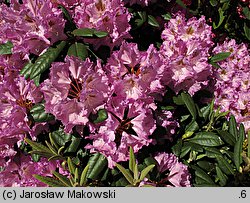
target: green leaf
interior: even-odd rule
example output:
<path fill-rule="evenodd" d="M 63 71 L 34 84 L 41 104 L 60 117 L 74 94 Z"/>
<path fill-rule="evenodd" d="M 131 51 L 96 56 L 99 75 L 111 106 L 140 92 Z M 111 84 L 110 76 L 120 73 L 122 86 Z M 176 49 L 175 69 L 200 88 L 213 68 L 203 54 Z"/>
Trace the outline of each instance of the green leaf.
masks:
<path fill-rule="evenodd" d="M 217 6 L 218 2 L 217 0 L 210 0 L 210 4 L 214 7 Z"/>
<path fill-rule="evenodd" d="M 211 147 L 215 146 L 219 146 L 223 144 L 222 140 L 220 138 L 217 134 L 210 132 L 199 132 L 201 133 L 197 133 L 196 136 L 190 139 L 189 138 L 189 142 L 191 142 L 202 145 L 203 146 L 211 146 Z"/>
<path fill-rule="evenodd" d="M 89 169 L 87 173 L 87 178 L 89 178 L 93 180 L 96 180 L 97 179 L 99 174 L 104 170 L 107 165 L 107 159 L 102 154 L 98 153 L 95 154 L 91 157 L 90 158 L 88 162 L 89 166 Z"/>
<path fill-rule="evenodd" d="M 78 168 L 75 168 L 74 177 L 74 182 L 77 183 L 78 183 L 79 179 L 79 172 Z"/>
<path fill-rule="evenodd" d="M 36 86 L 38 87 L 40 84 L 40 82 L 41 74 L 40 74 L 33 79 L 33 80 Z"/>
<path fill-rule="evenodd" d="M 212 62 L 210 61 L 209 63 L 214 67 L 218 69 L 221 69 L 220 65 L 216 64 L 218 63 Z"/>
<path fill-rule="evenodd" d="M 181 95 L 182 99 L 189 111 L 193 117 L 194 120 L 196 120 L 197 112 L 194 101 L 193 100 L 191 96 L 187 93 L 181 93 Z"/>
<path fill-rule="evenodd" d="M 168 20 L 172 19 L 172 17 L 170 13 L 168 13 L 161 16 L 165 19 L 163 20 L 170 21 Z"/>
<path fill-rule="evenodd" d="M 204 150 L 205 148 L 205 152 L 207 156 L 207 157 L 212 158 L 216 158 L 218 156 L 222 156 L 222 153 L 217 148 L 209 147 L 205 147 Z"/>
<path fill-rule="evenodd" d="M 71 33 L 75 36 L 88 37 L 93 37 L 94 35 L 94 29 L 88 28 L 82 28 L 80 29 L 76 29 Z"/>
<path fill-rule="evenodd" d="M 206 172 L 199 167 L 194 165 L 190 165 L 190 166 L 195 172 L 195 179 L 197 184 L 204 184 L 211 185 L 215 185 L 214 181 L 211 178 Z"/>
<path fill-rule="evenodd" d="M 141 172 L 139 180 L 142 181 L 143 181 L 143 180 L 148 174 L 155 166 L 153 163 L 152 165 L 150 165 L 143 169 Z"/>
<path fill-rule="evenodd" d="M 218 165 L 223 172 L 228 175 L 232 174 L 233 176 L 234 172 L 233 168 L 230 163 L 228 163 L 228 161 L 222 156 L 216 156 L 216 157 L 218 164 Z"/>
<path fill-rule="evenodd" d="M 30 154 L 35 154 L 40 156 L 49 158 L 54 156 L 55 154 L 51 152 L 46 152 L 35 150 L 33 150 L 28 153 Z"/>
<path fill-rule="evenodd" d="M 208 105 L 200 109 L 202 114 L 202 117 L 206 120 L 207 120 L 210 113 L 210 108 L 211 104 Z"/>
<path fill-rule="evenodd" d="M 180 156 L 182 147 L 182 139 L 178 139 L 175 145 L 173 146 L 172 147 L 172 151 L 176 156 Z"/>
<path fill-rule="evenodd" d="M 68 157 L 67 162 L 69 171 L 71 175 L 75 175 L 74 174 L 76 167 L 72 161 L 70 157 Z"/>
<path fill-rule="evenodd" d="M 87 173 L 89 169 L 89 164 L 87 164 L 87 165 L 82 172 L 80 179 L 80 186 L 84 186 L 86 184 L 87 180 Z"/>
<path fill-rule="evenodd" d="M 32 70 L 30 75 L 30 79 L 34 79 L 37 76 L 45 71 L 50 67 L 51 63 L 55 61 L 55 60 L 59 55 L 66 45 L 67 44 L 65 41 L 61 41 L 60 44 L 57 45 L 56 48 L 50 47 L 46 52 L 39 56 L 33 65 Z"/>
<path fill-rule="evenodd" d="M 108 33 L 104 31 L 100 31 L 94 30 L 94 36 L 99 37 L 97 38 L 102 38 L 108 36 L 109 33 Z"/>
<path fill-rule="evenodd" d="M 231 54 L 231 52 L 222 52 L 217 54 L 215 54 L 212 58 L 211 56 L 210 61 L 214 63 L 227 59 Z"/>
<path fill-rule="evenodd" d="M 32 147 L 32 150 L 34 150 L 38 151 L 43 152 L 54 155 L 50 150 L 50 149 L 43 145 L 39 143 L 31 141 L 31 140 L 27 138 L 23 139 Z"/>
<path fill-rule="evenodd" d="M 199 131 L 199 126 L 197 122 L 194 120 L 193 120 L 186 126 L 185 133 L 182 137 L 182 139 L 185 139 L 191 137 L 198 129 Z"/>
<path fill-rule="evenodd" d="M 134 171 L 135 166 L 136 162 L 135 157 L 133 150 L 133 149 L 130 145 L 130 150 L 129 165 L 129 169 L 132 171 Z"/>
<path fill-rule="evenodd" d="M 69 28 L 69 31 L 75 30 L 76 28 L 76 26 L 71 17 L 69 13 L 66 8 L 62 5 L 57 6 L 61 9 L 67 21 L 69 22 L 69 26 L 66 26 L 66 28 Z"/>
<path fill-rule="evenodd" d="M 228 178 L 221 170 L 217 165 L 216 167 L 216 172 L 218 179 L 219 177 L 220 183 L 219 181 L 220 186 L 225 186 L 227 182 Z"/>
<path fill-rule="evenodd" d="M 181 150 L 180 158 L 183 158 L 186 154 L 187 156 L 187 152 L 188 154 L 191 150 L 191 146 L 189 145 L 184 145 Z"/>
<path fill-rule="evenodd" d="M 50 150 L 54 155 L 58 155 L 57 152 L 57 150 L 49 143 L 47 143 L 49 142 L 45 140 L 46 145 L 47 145 Z"/>
<path fill-rule="evenodd" d="M 250 20 L 250 10 L 246 5 L 244 8 L 243 6 L 243 11 L 242 11 L 245 17 L 249 20 Z"/>
<path fill-rule="evenodd" d="M 198 161 L 197 164 L 200 168 L 209 172 L 211 172 L 214 168 L 214 164 L 204 160 L 200 160 L 202 161 Z"/>
<path fill-rule="evenodd" d="M 213 23 L 213 28 L 216 29 L 220 27 L 223 22 L 225 18 L 223 9 L 221 8 L 218 9 L 219 13 L 219 21 L 217 25 L 216 25 L 214 21 Z"/>
<path fill-rule="evenodd" d="M 135 163 L 133 171 L 134 176 L 134 180 L 138 180 L 139 176 L 138 167 L 137 163 Z"/>
<path fill-rule="evenodd" d="M 147 166 L 154 164 L 155 166 L 157 163 L 157 161 L 152 157 L 148 157 L 144 159 L 144 164 Z"/>
<path fill-rule="evenodd" d="M 178 105 L 184 105 L 185 104 L 183 100 L 181 95 L 177 95 L 179 96 L 174 96 L 173 98 L 173 102 Z"/>
<path fill-rule="evenodd" d="M 70 46 L 68 50 L 67 55 L 71 56 L 75 56 L 83 60 L 85 60 L 88 56 L 88 51 L 86 46 L 82 43 L 75 42 L 75 43 Z"/>
<path fill-rule="evenodd" d="M 236 166 L 236 168 L 239 172 L 240 168 L 240 164 L 242 163 L 242 156 L 241 152 L 242 154 L 243 143 L 245 135 L 245 132 L 243 124 L 240 124 L 239 133 L 239 137 L 234 147 L 234 162 Z"/>
<path fill-rule="evenodd" d="M 229 127 L 228 125 L 229 129 L 229 133 L 233 135 L 236 141 L 237 141 L 238 138 L 237 125 L 235 117 L 232 115 L 231 114 L 229 121 Z"/>
<path fill-rule="evenodd" d="M 26 80 L 27 79 L 31 76 L 30 75 L 32 70 L 32 68 L 34 64 L 30 62 L 28 63 L 24 66 L 20 72 L 20 74 L 24 76 Z"/>
<path fill-rule="evenodd" d="M 219 134 L 223 141 L 232 146 L 234 146 L 236 141 L 235 137 L 230 133 L 226 131 L 220 130 L 216 130 L 218 134 Z"/>
<path fill-rule="evenodd" d="M 38 104 L 34 105 L 30 111 L 31 114 L 35 122 L 46 122 L 52 120 L 54 120 L 54 116 L 52 114 L 48 113 L 45 112 L 45 109 L 44 104 Z"/>
<path fill-rule="evenodd" d="M 117 163 L 116 166 L 124 176 L 128 182 L 132 185 L 134 184 L 133 177 L 132 176 L 124 167 Z"/>
<path fill-rule="evenodd" d="M 151 15 L 148 15 L 148 24 L 155 27 L 159 27 L 160 26 L 156 19 Z"/>
<path fill-rule="evenodd" d="M 65 185 L 58 180 L 56 180 L 53 178 L 49 177 L 45 177 L 38 175 L 33 175 L 33 177 L 34 177 L 38 180 L 48 185 L 48 186 L 55 187 L 65 187 Z"/>
<path fill-rule="evenodd" d="M 13 42 L 8 41 L 8 42 L 1 44 L 0 45 L 0 55 L 11 54 L 12 54 L 12 48 L 14 47 L 12 43 Z"/>
<path fill-rule="evenodd" d="M 51 137 L 54 141 L 55 142 L 60 146 L 63 146 L 72 139 L 72 135 L 70 134 L 65 133 L 63 129 L 62 128 L 58 128 L 60 129 L 51 133 Z"/>
<path fill-rule="evenodd" d="M 72 153 L 76 152 L 80 144 L 81 140 L 81 138 L 78 138 L 73 136 L 71 142 L 69 146 L 65 151 L 65 153 L 69 152 L 67 153 Z"/>
<path fill-rule="evenodd" d="M 100 123 L 106 120 L 108 117 L 107 111 L 104 109 L 100 109 L 99 111 L 98 109 L 96 120 L 95 118 L 94 123 Z"/>
<path fill-rule="evenodd" d="M 244 30 L 245 36 L 246 36 L 249 41 L 250 39 L 250 28 L 246 25 L 248 24 L 244 23 Z"/>
<path fill-rule="evenodd" d="M 68 187 L 72 187 L 71 183 L 68 178 L 59 173 L 55 171 L 52 172 L 54 176 L 60 180 L 64 185 L 64 186 Z"/>

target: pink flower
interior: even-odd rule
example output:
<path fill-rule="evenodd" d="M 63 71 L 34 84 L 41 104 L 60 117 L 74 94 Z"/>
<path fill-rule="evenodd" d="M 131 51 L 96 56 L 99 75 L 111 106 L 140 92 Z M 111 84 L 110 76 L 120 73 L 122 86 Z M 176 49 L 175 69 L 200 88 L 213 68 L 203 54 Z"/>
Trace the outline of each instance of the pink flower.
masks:
<path fill-rule="evenodd" d="M 207 86 L 208 84 L 209 78 L 212 74 L 211 69 L 211 65 L 208 64 L 209 50 L 212 47 L 213 43 L 211 39 L 212 34 L 211 27 L 207 25 L 204 16 L 197 20 L 196 18 L 192 18 L 186 21 L 183 15 L 177 14 L 175 18 L 171 19 L 162 33 L 162 39 L 164 40 L 160 51 L 165 69 L 164 75 L 162 78 L 162 83 L 172 88 L 175 92 L 179 92 L 181 90 L 186 90 L 192 95 L 199 90 Z"/>
<path fill-rule="evenodd" d="M 96 127 L 96 133 L 92 134 L 87 138 L 93 139 L 93 143 L 91 146 L 90 144 L 86 146 L 87 149 L 91 149 L 91 152 L 99 152 L 106 156 L 108 160 L 108 167 L 113 168 L 117 162 L 129 160 L 129 147 L 131 146 L 136 154 L 143 146 L 147 146 L 153 141 L 148 137 L 152 134 L 156 127 L 151 110 L 141 102 L 129 102 L 128 100 L 123 102 L 118 106 L 113 106 L 112 100 L 108 105 L 107 109 L 108 113 L 108 119 L 100 127 Z"/>
<path fill-rule="evenodd" d="M 74 21 L 79 28 L 93 28 L 100 31 L 104 31 L 108 33 L 107 37 L 99 39 L 90 39 L 85 41 L 92 43 L 97 50 L 101 45 L 109 46 L 112 50 L 114 46 L 119 46 L 123 40 L 123 39 L 130 38 L 129 30 L 131 28 L 128 22 L 130 21 L 131 16 L 128 11 L 124 6 L 121 0 L 115 0 L 111 1 L 107 0 L 89 0 L 85 1 L 81 0 L 81 3 L 77 6 L 75 8 L 73 17 Z"/>
<path fill-rule="evenodd" d="M 60 10 L 52 6 L 51 2 L 47 0 L 23 0 L 23 5 L 12 1 L 10 8 L 3 4 L 0 7 L 0 27 L 0 43 L 4 43 L 10 40 L 14 45 L 13 52 L 26 54 L 26 58 L 28 58 L 28 54 L 31 53 L 38 55 L 45 49 L 51 45 L 56 41 L 65 39 L 66 37 L 63 32 L 65 21 Z"/>
<path fill-rule="evenodd" d="M 226 59 L 222 61 L 218 62 L 221 68 L 214 70 L 215 88 L 214 92 L 215 96 L 215 105 L 221 108 L 221 111 L 228 111 L 235 116 L 237 122 L 241 122 L 244 124 L 246 131 L 250 130 L 250 93 L 249 95 L 250 87 L 250 58 L 248 50 L 245 44 L 237 44 L 235 40 L 227 40 L 222 44 L 215 47 L 213 51 L 214 53 L 227 52 L 231 52 L 230 56 Z"/>
<path fill-rule="evenodd" d="M 162 174 L 167 172 L 167 177 L 161 180 L 161 181 L 163 183 L 159 183 L 164 185 L 164 183 L 162 180 L 167 181 L 171 183 L 171 185 L 165 185 L 165 186 L 169 186 L 180 187 L 190 187 L 190 179 L 191 177 L 188 171 L 188 167 L 180 162 L 179 162 L 177 157 L 173 154 L 168 154 L 164 152 L 163 153 L 159 153 L 154 157 L 155 159 L 158 163 L 159 164 L 158 167 L 159 172 L 162 173 Z"/>
<path fill-rule="evenodd" d="M 108 84 L 108 80 L 99 62 L 95 66 L 90 60 L 82 61 L 75 57 L 66 57 L 65 63 L 61 62 L 56 62 L 52 64 L 50 75 L 50 79 L 45 80 L 43 84 L 41 89 L 44 95 L 46 101 L 45 106 L 46 111 L 53 114 L 57 119 L 61 120 L 64 125 L 67 132 L 70 132 L 72 128 L 76 125 L 83 125 L 87 124 L 89 116 L 91 112 L 95 112 L 99 106 L 103 105 L 106 101 L 108 97 L 108 93 L 109 89 Z"/>

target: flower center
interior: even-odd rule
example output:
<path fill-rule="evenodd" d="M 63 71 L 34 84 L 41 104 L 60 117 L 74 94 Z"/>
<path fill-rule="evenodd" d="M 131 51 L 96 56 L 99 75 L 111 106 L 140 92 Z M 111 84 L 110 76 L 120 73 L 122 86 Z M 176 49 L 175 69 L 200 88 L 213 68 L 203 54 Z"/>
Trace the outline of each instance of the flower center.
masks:
<path fill-rule="evenodd" d="M 22 107 L 26 108 L 27 111 L 31 111 L 29 110 L 31 109 L 33 105 L 31 101 L 27 99 L 24 99 L 21 95 L 20 99 L 19 99 L 16 101 L 17 105 L 18 105 Z"/>
<path fill-rule="evenodd" d="M 71 79 L 70 88 L 68 93 L 68 97 L 69 99 L 73 99 L 75 98 L 79 100 L 81 91 L 82 90 L 82 86 L 81 82 L 77 79 Z"/>

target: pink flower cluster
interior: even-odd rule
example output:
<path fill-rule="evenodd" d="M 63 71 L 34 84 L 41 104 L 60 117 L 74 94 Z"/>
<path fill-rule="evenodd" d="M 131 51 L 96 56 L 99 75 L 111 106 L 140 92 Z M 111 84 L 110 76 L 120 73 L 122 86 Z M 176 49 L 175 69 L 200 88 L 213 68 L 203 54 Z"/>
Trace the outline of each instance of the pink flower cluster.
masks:
<path fill-rule="evenodd" d="M 230 111 L 235 117 L 238 122 L 242 122 L 248 131 L 250 128 L 250 79 L 250 58 L 248 49 L 245 44 L 237 44 L 235 40 L 227 40 L 222 44 L 215 47 L 213 51 L 214 53 L 227 52 L 231 53 L 229 57 L 225 60 L 219 62 L 220 68 L 215 70 L 215 82 L 216 80 L 215 89 L 215 104 L 220 107 L 222 111 Z"/>
<path fill-rule="evenodd" d="M 211 66 L 212 65 L 208 64 L 209 50 L 213 45 L 212 38 L 212 34 L 211 27 L 206 24 L 206 21 L 204 16 L 197 20 L 196 18 L 192 18 L 187 21 L 183 15 L 177 13 L 177 16 L 169 21 L 162 33 L 162 39 L 164 40 L 160 50 L 163 59 L 164 71 L 164 75 L 162 78 L 162 83 L 169 86 L 178 93 L 181 89 L 187 91 L 192 95 L 199 90 L 207 86 L 209 80 L 209 76 L 211 76 Z"/>

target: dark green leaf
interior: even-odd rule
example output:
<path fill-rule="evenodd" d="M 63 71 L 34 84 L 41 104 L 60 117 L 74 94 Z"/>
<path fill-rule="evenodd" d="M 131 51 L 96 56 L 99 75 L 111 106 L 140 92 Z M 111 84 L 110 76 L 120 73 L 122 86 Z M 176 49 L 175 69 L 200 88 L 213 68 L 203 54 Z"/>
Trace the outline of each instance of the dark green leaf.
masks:
<path fill-rule="evenodd" d="M 218 63 L 213 62 L 209 62 L 212 66 L 218 69 L 221 69 L 220 65 L 216 64 Z"/>
<path fill-rule="evenodd" d="M 202 117 L 206 119 L 204 120 L 207 120 L 210 113 L 210 106 L 212 105 L 207 105 L 209 106 L 206 106 L 202 108 L 201 109 Z"/>
<path fill-rule="evenodd" d="M 34 64 L 30 62 L 26 64 L 20 72 L 20 74 L 24 76 L 26 80 L 27 79 L 31 76 L 30 75 L 32 70 L 33 65 Z"/>
<path fill-rule="evenodd" d="M 35 162 L 39 162 L 39 161 L 41 157 L 40 155 L 36 154 L 32 154 L 31 156 L 33 161 Z"/>
<path fill-rule="evenodd" d="M 250 28 L 246 25 L 248 24 L 244 23 L 244 30 L 245 36 L 246 36 L 249 41 L 250 39 Z"/>
<path fill-rule="evenodd" d="M 220 150 L 217 149 L 212 147 L 206 147 L 204 148 L 206 153 L 207 157 L 212 158 L 216 158 L 218 156 L 222 156 L 222 152 L 221 154 Z"/>
<path fill-rule="evenodd" d="M 45 109 L 44 104 L 37 104 L 35 105 L 34 105 L 30 111 L 31 114 L 35 122 L 46 122 L 54 119 L 54 116 L 52 114 L 46 113 L 44 107 Z"/>
<path fill-rule="evenodd" d="M 55 171 L 52 172 L 54 176 L 60 180 L 64 185 L 64 186 L 68 187 L 72 187 L 72 186 L 68 178 L 59 173 Z"/>
<path fill-rule="evenodd" d="M 243 13 L 245 17 L 249 20 L 250 20 L 250 9 L 246 6 L 244 7 L 243 8 Z"/>
<path fill-rule="evenodd" d="M 56 180 L 53 178 L 49 177 L 45 177 L 38 175 L 33 175 L 36 179 L 48 185 L 48 186 L 55 187 L 65 187 L 65 185 L 58 180 Z"/>
<path fill-rule="evenodd" d="M 98 109 L 97 116 L 97 117 L 94 121 L 94 123 L 100 123 L 106 120 L 108 117 L 107 111 L 104 109 L 100 109 L 99 111 Z"/>
<path fill-rule="evenodd" d="M 215 55 L 212 57 L 211 57 L 210 61 L 214 63 L 224 60 L 230 56 L 231 54 L 231 52 L 222 52 L 220 53 L 219 53 Z"/>
<path fill-rule="evenodd" d="M 33 154 L 35 154 L 40 156 L 49 158 L 55 156 L 55 154 L 51 152 L 47 152 L 35 150 L 33 150 L 28 153 Z"/>
<path fill-rule="evenodd" d="M 65 41 L 61 41 L 60 44 L 57 45 L 56 48 L 54 48 L 50 47 L 46 52 L 39 56 L 33 65 L 32 70 L 30 75 L 30 79 L 34 79 L 37 76 L 45 71 L 50 67 L 51 63 L 55 61 L 55 60 L 59 55 L 66 45 L 67 44 Z"/>
<path fill-rule="evenodd" d="M 151 15 L 148 15 L 148 24 L 155 27 L 159 27 L 160 26 L 156 19 Z"/>
<path fill-rule="evenodd" d="M 79 179 L 79 172 L 78 168 L 75 168 L 74 177 L 74 182 L 77 183 L 78 183 Z"/>
<path fill-rule="evenodd" d="M 201 133 L 197 133 L 196 136 L 190 139 L 189 138 L 189 142 L 191 142 L 202 145 L 203 146 L 219 146 L 223 144 L 222 140 L 220 138 L 217 134 L 210 132 L 199 132 Z"/>
<path fill-rule="evenodd" d="M 14 47 L 12 43 L 12 42 L 9 41 L 3 44 L 0 44 L 0 55 L 11 54 L 12 54 L 12 48 Z"/>
<path fill-rule="evenodd" d="M 61 9 L 66 19 L 69 23 L 69 26 L 68 25 L 67 28 L 69 27 L 69 32 L 70 31 L 76 29 L 76 26 L 71 17 L 69 13 L 66 8 L 62 5 L 57 6 Z"/>
<path fill-rule="evenodd" d="M 234 146 L 236 141 L 235 137 L 230 133 L 226 131 L 220 130 L 216 130 L 222 139 L 223 141 L 232 146 Z"/>
<path fill-rule="evenodd" d="M 178 140 L 174 146 L 172 147 L 172 151 L 176 156 L 180 156 L 181 151 L 182 147 L 182 139 L 178 139 Z"/>
<path fill-rule="evenodd" d="M 197 111 L 195 105 L 195 104 L 191 96 L 187 93 L 181 93 L 181 95 L 182 99 L 189 111 L 193 117 L 194 121 L 195 120 L 197 115 Z"/>
<path fill-rule="evenodd" d="M 87 173 L 87 178 L 89 178 L 93 180 L 96 180 L 97 179 L 99 174 L 103 171 L 103 168 L 104 170 L 106 166 L 107 168 L 107 160 L 102 154 L 98 153 L 95 154 L 91 157 L 90 158 L 88 163 L 89 167 L 89 169 Z"/>
<path fill-rule="evenodd" d="M 131 174 L 130 175 L 129 171 L 124 168 L 124 167 L 117 163 L 116 166 L 124 176 L 131 185 L 133 185 L 134 181 L 133 183 L 133 178 Z"/>
<path fill-rule="evenodd" d="M 183 158 L 186 154 L 190 152 L 191 148 L 191 146 L 189 145 L 184 145 L 181 150 L 180 158 Z"/>
<path fill-rule="evenodd" d="M 45 146 L 41 144 L 30 140 L 31 139 L 25 138 L 24 140 L 33 148 L 31 149 L 38 151 L 43 152 L 54 155 L 50 150 L 50 149 Z"/>
<path fill-rule="evenodd" d="M 216 156 L 216 157 L 218 164 L 218 165 L 223 172 L 228 175 L 232 174 L 232 175 L 234 174 L 234 170 L 230 163 L 228 163 L 228 161 L 222 156 Z"/>
<path fill-rule="evenodd" d="M 227 182 L 228 178 L 221 170 L 217 165 L 216 167 L 216 172 L 218 179 L 219 177 L 220 183 L 219 181 L 220 186 L 225 186 Z"/>
<path fill-rule="evenodd" d="M 68 157 L 67 162 L 69 171 L 71 175 L 75 175 L 74 174 L 76 167 L 74 163 L 72 161 L 70 157 Z"/>
<path fill-rule="evenodd" d="M 152 157 L 148 157 L 144 159 L 144 164 L 147 166 L 154 164 L 157 164 L 157 161 Z"/>
<path fill-rule="evenodd" d="M 201 160 L 203 161 L 198 161 L 197 164 L 200 168 L 209 172 L 213 170 L 214 168 L 214 164 L 207 161 Z"/>
<path fill-rule="evenodd" d="M 245 132 L 243 124 L 240 124 L 239 135 L 239 137 L 234 147 L 234 162 L 238 171 L 240 170 L 240 165 L 242 162 L 242 147 L 245 135 Z"/>
<path fill-rule="evenodd" d="M 173 98 L 173 102 L 178 105 L 184 105 L 185 104 L 183 100 L 181 95 L 177 95 L 179 96 L 174 96 Z"/>
<path fill-rule="evenodd" d="M 76 152 L 80 144 L 81 140 L 81 138 L 78 138 L 73 136 L 71 142 L 69 146 L 65 151 L 65 153 L 68 152 L 68 153 L 72 153 Z"/>
<path fill-rule="evenodd" d="M 67 55 L 71 56 L 75 56 L 83 60 L 85 60 L 88 56 L 88 51 L 85 45 L 82 43 L 75 42 L 74 44 L 73 44 L 69 47 Z"/>
<path fill-rule="evenodd" d="M 194 165 L 190 165 L 190 166 L 195 172 L 195 176 L 196 184 L 200 184 L 215 185 L 214 181 L 211 178 L 206 172 L 199 167 Z"/>
<path fill-rule="evenodd" d="M 66 143 L 67 142 L 71 140 L 72 139 L 72 135 L 70 134 L 66 134 L 62 128 L 59 128 L 59 130 L 52 132 L 51 135 L 52 139 L 60 146 L 64 146 Z"/>
<path fill-rule="evenodd" d="M 233 135 L 236 141 L 238 139 L 237 124 L 234 116 L 232 115 L 231 114 L 229 121 L 229 133 Z"/>
<path fill-rule="evenodd" d="M 34 83 L 37 87 L 41 84 L 40 83 L 41 74 L 40 74 L 33 79 Z"/>
<path fill-rule="evenodd" d="M 186 126 L 185 133 L 182 137 L 182 139 L 185 139 L 191 137 L 198 129 L 199 131 L 199 126 L 197 122 L 194 120 L 193 120 Z"/>

